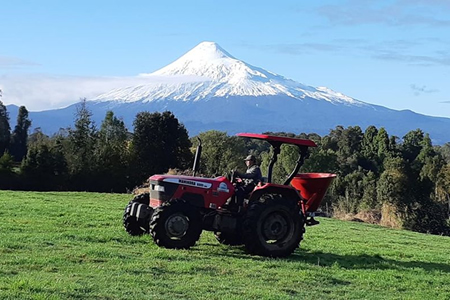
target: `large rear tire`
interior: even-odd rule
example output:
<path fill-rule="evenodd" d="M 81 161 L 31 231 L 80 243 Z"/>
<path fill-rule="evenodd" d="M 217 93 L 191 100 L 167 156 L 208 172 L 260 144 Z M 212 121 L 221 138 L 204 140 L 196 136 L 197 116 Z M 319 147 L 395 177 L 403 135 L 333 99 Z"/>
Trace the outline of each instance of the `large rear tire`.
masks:
<path fill-rule="evenodd" d="M 244 221 L 243 234 L 246 250 L 251 254 L 272 257 L 284 257 L 290 255 L 298 246 L 303 237 L 304 227 L 304 217 L 296 201 L 277 196 L 268 198 L 263 202 L 257 202 L 251 203 Z"/>
<path fill-rule="evenodd" d="M 149 233 L 149 226 L 151 215 L 154 210 L 150 207 L 146 207 L 149 211 L 149 217 L 144 219 L 140 219 L 136 217 L 131 215 L 132 209 L 133 209 L 133 205 L 138 204 L 144 204 L 149 205 L 149 193 L 145 193 L 136 196 L 129 202 L 125 209 L 123 216 L 123 224 L 125 229 L 130 235 L 134 236 L 138 236 Z"/>
<path fill-rule="evenodd" d="M 154 210 L 150 224 L 150 233 L 157 245 L 166 248 L 187 249 L 195 245 L 200 237 L 202 230 L 201 216 L 197 208 L 190 205 L 182 199 L 175 199 L 165 203 Z"/>

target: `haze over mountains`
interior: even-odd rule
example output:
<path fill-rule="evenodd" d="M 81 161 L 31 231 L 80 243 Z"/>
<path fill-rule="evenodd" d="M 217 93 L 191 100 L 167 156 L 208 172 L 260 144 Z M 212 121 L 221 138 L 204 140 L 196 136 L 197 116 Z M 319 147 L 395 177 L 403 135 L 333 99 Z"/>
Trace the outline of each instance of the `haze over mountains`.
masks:
<path fill-rule="evenodd" d="M 297 133 L 305 132 L 310 133 L 326 134 L 338 125 L 349 126 L 359 125 L 364 131 L 367 126 L 385 127 L 389 134 L 401 137 L 409 131 L 419 128 L 430 134 L 433 142 L 441 144 L 450 141 L 450 137 L 446 132 L 450 126 L 450 118 L 441 118 L 422 115 L 408 110 L 398 111 L 360 101 L 324 87 L 316 88 L 299 83 L 258 67 L 255 67 L 235 58 L 214 42 L 203 42 L 174 62 L 153 73 L 139 75 L 148 79 L 148 84 L 143 85 L 117 88 L 88 101 L 88 107 L 93 113 L 93 118 L 99 126 L 107 110 L 113 110 L 115 115 L 122 118 L 130 131 L 132 131 L 132 122 L 139 111 L 172 111 L 175 115 L 187 128 L 191 136 L 211 129 L 226 131 L 230 134 L 238 132 L 252 132 L 281 131 Z M 73 124 L 77 103 L 62 109 L 30 113 L 34 128 L 39 127 L 46 133 L 50 134 Z M 13 121 L 17 108 L 13 106 L 7 106 Z"/>

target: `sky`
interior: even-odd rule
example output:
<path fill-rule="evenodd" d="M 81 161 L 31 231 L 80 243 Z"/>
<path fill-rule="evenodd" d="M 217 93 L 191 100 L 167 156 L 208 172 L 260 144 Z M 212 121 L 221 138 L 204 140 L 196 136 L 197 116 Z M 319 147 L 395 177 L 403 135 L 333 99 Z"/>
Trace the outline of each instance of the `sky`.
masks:
<path fill-rule="evenodd" d="M 408 109 L 426 115 L 450 117 L 450 0 L 333 0 L 300 1 L 278 0 L 217 1 L 197 0 L 186 1 L 90 0 L 33 0 L 0 1 L 0 86 L 3 104 L 25 105 L 29 111 L 47 110 L 66 106 L 85 98 L 89 99 L 114 89 L 143 83 L 141 74 L 153 72 L 169 64 L 203 41 L 214 41 L 235 57 L 248 63 L 313 87 L 326 87 L 365 102 L 399 110 Z"/>

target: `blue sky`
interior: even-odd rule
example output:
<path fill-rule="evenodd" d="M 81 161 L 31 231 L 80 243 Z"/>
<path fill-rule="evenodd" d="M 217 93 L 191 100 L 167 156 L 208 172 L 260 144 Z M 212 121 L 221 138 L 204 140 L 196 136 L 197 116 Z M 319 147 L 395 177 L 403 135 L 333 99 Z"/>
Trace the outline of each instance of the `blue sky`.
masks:
<path fill-rule="evenodd" d="M 172 62 L 202 41 L 214 41 L 238 59 L 314 87 L 325 86 L 359 100 L 396 109 L 408 109 L 428 115 L 450 117 L 450 0 L 408 0 L 376 1 L 361 0 L 311 1 L 169 1 L 95 1 L 73 0 L 57 1 L 18 1 L 2 1 L 0 24 L 0 87 L 3 91 L 2 101 L 7 104 L 26 105 L 29 110 L 42 110 L 64 106 L 109 90 L 131 84 L 138 74 L 152 72 Z"/>

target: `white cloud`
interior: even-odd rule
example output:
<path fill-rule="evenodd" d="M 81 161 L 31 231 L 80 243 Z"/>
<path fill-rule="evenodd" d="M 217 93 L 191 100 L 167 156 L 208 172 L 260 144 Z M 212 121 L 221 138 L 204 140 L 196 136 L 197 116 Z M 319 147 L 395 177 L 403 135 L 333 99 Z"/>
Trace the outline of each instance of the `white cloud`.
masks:
<path fill-rule="evenodd" d="M 4 104 L 14 104 L 19 106 L 24 105 L 31 111 L 37 111 L 53 109 L 64 107 L 77 102 L 83 98 L 92 99 L 101 94 L 109 91 L 113 89 L 140 85 L 189 82 L 203 80 L 197 77 L 187 76 L 166 77 L 160 76 L 154 76 L 150 74 L 143 74 L 133 77 L 87 77 L 67 76 L 45 75 L 0 75 L 0 88 L 3 92 L 2 100 Z"/>
<path fill-rule="evenodd" d="M 349 26 L 364 24 L 382 24 L 392 26 L 400 26 L 423 25 L 442 27 L 446 27 L 450 26 L 450 21 L 448 11 L 449 4 L 447 0 L 401 0 L 391 1 L 347 0 L 337 4 L 331 4 L 320 6 L 317 11 L 321 15 L 329 20 L 331 24 L 351 25 Z"/>
<path fill-rule="evenodd" d="M 38 66 L 40 65 L 34 62 L 28 61 L 27 61 L 17 57 L 5 56 L 0 55 L 0 68 L 7 69 L 14 69 L 24 67 L 28 67 Z"/>

